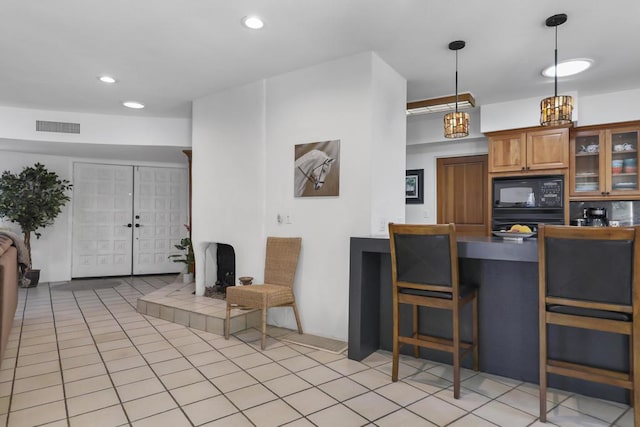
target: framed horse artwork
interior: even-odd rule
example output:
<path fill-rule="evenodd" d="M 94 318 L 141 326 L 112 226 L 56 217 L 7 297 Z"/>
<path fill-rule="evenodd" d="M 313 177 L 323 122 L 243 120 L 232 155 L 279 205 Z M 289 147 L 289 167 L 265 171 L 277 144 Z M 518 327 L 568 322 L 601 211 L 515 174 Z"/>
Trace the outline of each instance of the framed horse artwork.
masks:
<path fill-rule="evenodd" d="M 294 161 L 294 197 L 300 197 L 339 196 L 340 159 L 339 158 L 340 140 L 327 141 L 295 145 Z"/>

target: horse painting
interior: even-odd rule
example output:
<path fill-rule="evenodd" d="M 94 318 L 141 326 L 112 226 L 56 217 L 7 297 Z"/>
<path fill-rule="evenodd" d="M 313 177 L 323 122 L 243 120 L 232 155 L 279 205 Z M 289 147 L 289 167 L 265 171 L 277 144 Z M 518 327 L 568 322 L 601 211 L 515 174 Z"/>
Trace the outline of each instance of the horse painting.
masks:
<path fill-rule="evenodd" d="M 322 151 L 317 149 L 313 149 L 295 160 L 295 174 L 294 185 L 295 197 L 302 197 L 309 181 L 312 185 L 313 190 L 320 190 L 324 184 L 326 176 L 328 175 L 335 160 Z"/>

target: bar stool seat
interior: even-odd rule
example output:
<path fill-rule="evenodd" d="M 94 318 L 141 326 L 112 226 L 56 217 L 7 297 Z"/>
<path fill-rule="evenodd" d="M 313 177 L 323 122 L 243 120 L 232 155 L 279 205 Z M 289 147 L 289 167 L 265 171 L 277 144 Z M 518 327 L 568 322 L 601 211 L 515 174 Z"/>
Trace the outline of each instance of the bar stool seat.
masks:
<path fill-rule="evenodd" d="M 455 228 L 455 224 L 425 225 L 389 224 L 392 278 L 393 314 L 393 348 L 392 381 L 397 381 L 398 377 L 399 354 L 400 346 L 404 344 L 414 345 L 414 357 L 419 357 L 419 347 L 428 348 L 453 353 L 454 398 L 460 398 L 460 367 L 462 358 L 470 354 L 473 356 L 473 369 L 478 371 L 478 293 L 476 287 L 470 284 L 463 285 L 459 284 L 457 246 Z M 419 307 L 426 307 L 450 310 L 452 314 L 453 337 L 450 339 L 423 334 L 419 330 Z M 460 340 L 460 312 L 467 303 L 472 303 L 472 316 L 473 342 L 467 343 Z M 412 305 L 412 314 L 413 330 L 410 336 L 400 335 L 400 304 Z"/>

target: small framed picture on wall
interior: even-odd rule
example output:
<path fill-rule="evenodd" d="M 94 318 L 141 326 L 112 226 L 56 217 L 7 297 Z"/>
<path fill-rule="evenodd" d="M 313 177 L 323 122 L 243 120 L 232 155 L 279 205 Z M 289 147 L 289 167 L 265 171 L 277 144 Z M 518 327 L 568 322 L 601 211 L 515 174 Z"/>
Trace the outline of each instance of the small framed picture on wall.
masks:
<path fill-rule="evenodd" d="M 406 204 L 424 204 L 424 169 L 414 169 L 412 170 L 406 170 L 405 186 L 406 198 Z"/>

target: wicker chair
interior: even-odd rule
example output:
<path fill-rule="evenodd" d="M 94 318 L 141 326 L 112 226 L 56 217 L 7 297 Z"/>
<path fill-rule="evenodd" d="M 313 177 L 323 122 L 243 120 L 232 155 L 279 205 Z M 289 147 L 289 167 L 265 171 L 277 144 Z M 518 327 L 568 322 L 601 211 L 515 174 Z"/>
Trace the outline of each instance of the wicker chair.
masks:
<path fill-rule="evenodd" d="M 266 323 L 267 309 L 271 307 L 292 306 L 294 313 L 299 334 L 303 334 L 293 292 L 293 285 L 301 244 L 301 238 L 287 238 L 267 237 L 267 243 L 264 278 L 265 284 L 259 285 L 235 286 L 228 287 L 226 291 L 227 306 L 226 311 L 225 336 L 228 340 L 230 329 L 230 313 L 233 306 L 261 309 L 262 313 L 261 331 L 262 335 L 261 342 L 261 347 L 264 351 L 266 338 Z"/>

